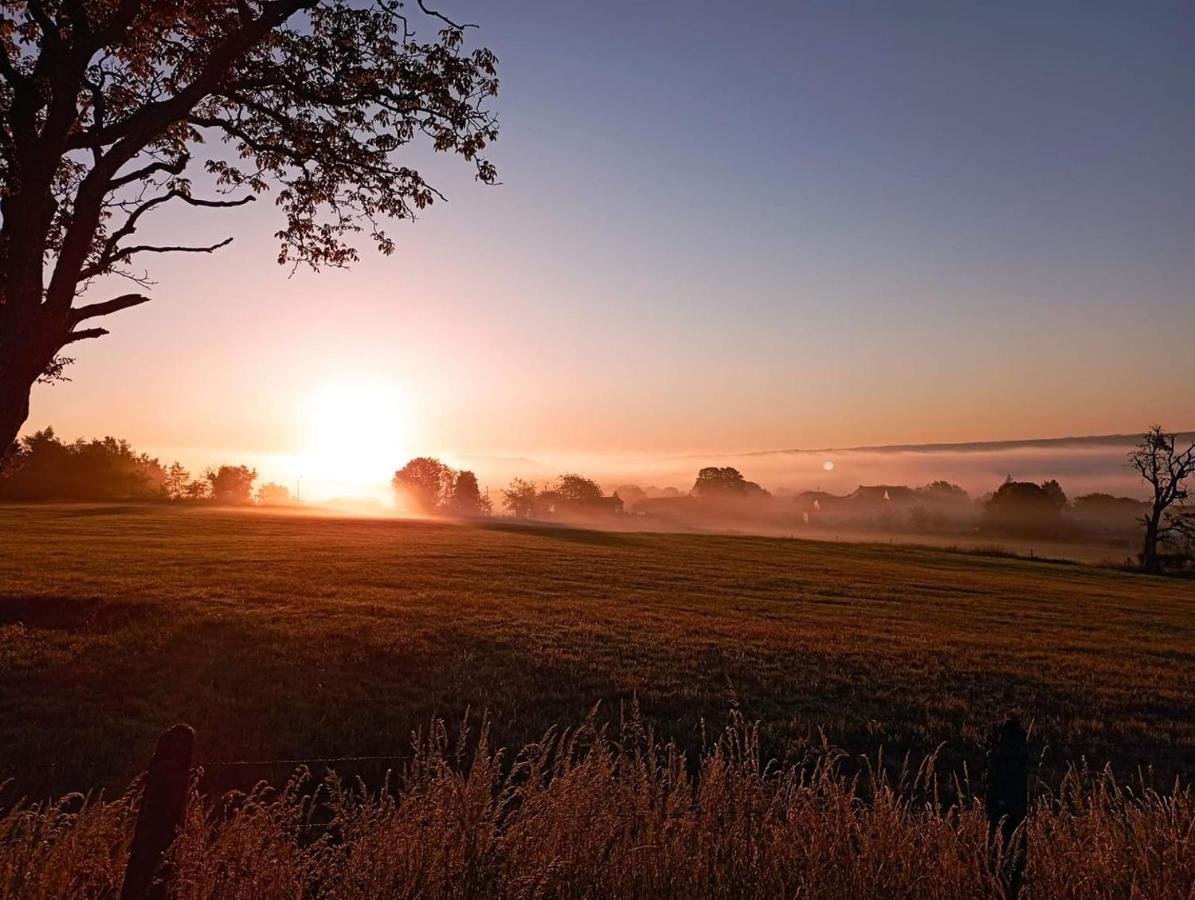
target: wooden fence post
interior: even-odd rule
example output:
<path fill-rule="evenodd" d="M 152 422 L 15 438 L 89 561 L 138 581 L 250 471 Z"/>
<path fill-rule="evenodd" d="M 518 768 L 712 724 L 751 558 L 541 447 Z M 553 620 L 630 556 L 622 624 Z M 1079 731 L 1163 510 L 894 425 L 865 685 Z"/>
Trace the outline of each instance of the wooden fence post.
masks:
<path fill-rule="evenodd" d="M 194 731 L 188 725 L 175 725 L 160 736 L 148 770 L 121 893 L 121 900 L 163 900 L 167 895 L 169 873 L 164 871 L 162 865 L 166 853 L 182 825 L 186 811 L 195 737 Z"/>
<path fill-rule="evenodd" d="M 996 831 L 1000 829 L 1004 851 L 1004 867 L 1008 897 L 1017 898 L 1023 885 L 1027 848 L 1027 841 L 1023 830 L 1018 830 L 1027 815 L 1029 758 L 1026 732 L 1014 716 L 992 730 L 986 757 L 987 764 L 985 802 L 990 836 L 994 838 Z"/>

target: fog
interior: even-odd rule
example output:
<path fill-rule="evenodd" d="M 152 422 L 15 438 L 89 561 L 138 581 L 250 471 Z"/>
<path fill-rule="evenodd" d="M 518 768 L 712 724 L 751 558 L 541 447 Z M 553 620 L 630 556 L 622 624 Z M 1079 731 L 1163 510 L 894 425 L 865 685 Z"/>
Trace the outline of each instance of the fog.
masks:
<path fill-rule="evenodd" d="M 513 456 L 458 456 L 453 464 L 475 470 L 482 484 L 494 489 L 506 485 L 513 476 L 543 482 L 569 470 L 590 476 L 609 489 L 628 483 L 688 491 L 702 466 L 734 466 L 746 477 L 778 495 L 819 489 L 834 494 L 848 494 L 860 485 L 922 485 L 938 479 L 954 482 L 976 497 L 993 491 L 1010 475 L 1019 482 L 1057 479 L 1070 497 L 1095 492 L 1143 498 L 1146 494 L 1138 475 L 1126 466 L 1125 458 L 1137 438 L 1134 434 L 1085 438 L 989 443 L 811 450 L 784 450 L 730 454 L 689 454 L 668 456 L 596 454 L 585 455 L 545 454 L 532 458 Z"/>

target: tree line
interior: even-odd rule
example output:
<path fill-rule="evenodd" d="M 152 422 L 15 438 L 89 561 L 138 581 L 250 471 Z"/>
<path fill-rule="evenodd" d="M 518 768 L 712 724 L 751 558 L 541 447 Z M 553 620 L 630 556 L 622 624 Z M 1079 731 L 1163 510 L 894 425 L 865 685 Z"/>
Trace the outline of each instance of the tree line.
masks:
<path fill-rule="evenodd" d="M 293 502 L 287 487 L 271 482 L 254 487 L 259 473 L 246 465 L 224 465 L 208 468 L 195 477 L 177 461 L 167 465 L 145 453 L 137 453 L 126 440 L 109 437 L 64 443 L 50 427 L 19 440 L 0 478 L 0 502 L 107 502 L 148 501 L 209 502 L 224 505 L 282 505 Z"/>
<path fill-rule="evenodd" d="M 422 514 L 473 517 L 491 516 L 494 511 L 493 500 L 481 491 L 475 473 L 469 470 L 455 470 L 436 458 L 420 457 L 412 460 L 396 472 L 391 482 L 399 507 Z M 622 512 L 623 504 L 616 494 L 608 498 L 596 481 L 574 473 L 566 473 L 541 487 L 528 480 L 516 477 L 500 494 L 501 505 L 511 517 L 524 520 Z"/>
<path fill-rule="evenodd" d="M 475 473 L 468 470 L 457 471 L 437 459 L 430 457 L 419 457 L 411 460 L 393 476 L 392 483 L 399 505 L 413 512 L 429 515 L 445 514 L 464 517 L 478 517 L 491 515 L 492 507 L 489 497 L 482 494 Z"/>
<path fill-rule="evenodd" d="M 1195 471 L 1195 443 L 1183 448 L 1176 436 L 1155 425 L 1128 456 L 1128 464 L 1140 474 L 1151 494 L 1146 500 L 1092 493 L 1070 500 L 1056 479 L 1038 483 L 1009 478 L 988 496 L 973 500 L 962 487 L 942 480 L 916 488 L 900 485 L 863 485 L 845 497 L 814 490 L 778 498 L 731 466 L 701 468 L 688 494 L 675 489 L 647 491 L 634 484 L 621 485 L 608 495 L 595 480 L 568 472 L 542 485 L 517 477 L 497 495 L 502 510 L 513 519 L 584 522 L 629 513 L 679 527 L 753 524 L 787 528 L 799 524 L 953 531 L 971 529 L 1002 536 L 1062 540 L 1079 536 L 1117 536 L 1140 540 L 1139 564 L 1148 572 L 1184 567 L 1195 559 L 1195 513 L 1190 504 L 1190 483 Z M 278 506 L 295 502 L 287 487 L 273 482 L 257 485 L 258 472 L 247 465 L 219 465 L 194 476 L 177 461 L 167 465 L 114 437 L 65 443 L 49 427 L 19 440 L 0 478 L 0 502 L 104 502 L 151 501 Z M 456 470 L 434 457 L 417 457 L 395 472 L 392 481 L 399 507 L 418 514 L 472 518 L 494 515 L 494 502 L 471 470 Z"/>

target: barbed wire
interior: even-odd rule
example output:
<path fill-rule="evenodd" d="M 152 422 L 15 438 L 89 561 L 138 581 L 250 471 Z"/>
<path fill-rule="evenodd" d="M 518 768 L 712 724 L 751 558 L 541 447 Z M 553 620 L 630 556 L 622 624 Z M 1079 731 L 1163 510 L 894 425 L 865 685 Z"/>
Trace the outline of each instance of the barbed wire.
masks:
<path fill-rule="evenodd" d="M 300 758 L 286 758 L 255 760 L 233 760 L 201 761 L 195 765 L 205 769 L 214 768 L 266 766 L 275 765 L 302 765 L 353 762 L 376 761 L 398 761 L 408 759 L 410 754 L 391 754 L 387 755 L 376 755 Z"/>
<path fill-rule="evenodd" d="M 1128 743 L 1114 741 L 1098 745 L 1074 743 L 1062 741 L 1034 741 L 1029 741 L 1036 754 L 1051 754 L 1064 753 L 1068 755 L 1093 756 L 1136 754 L 1169 754 L 1183 752 L 1195 753 L 1195 744 L 1184 744 L 1161 740 L 1147 743 L 1140 742 Z M 294 766 L 341 763 L 403 761 L 410 759 L 412 753 L 322 757 L 300 757 L 246 760 L 214 760 L 197 762 L 194 767 L 208 769 L 286 765 Z M 982 749 L 982 745 L 975 745 L 974 749 Z"/>

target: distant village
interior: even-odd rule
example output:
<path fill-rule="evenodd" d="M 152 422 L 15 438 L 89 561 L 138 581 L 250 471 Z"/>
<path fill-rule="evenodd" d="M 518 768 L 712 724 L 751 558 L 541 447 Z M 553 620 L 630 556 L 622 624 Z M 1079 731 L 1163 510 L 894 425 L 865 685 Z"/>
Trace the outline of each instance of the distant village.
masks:
<path fill-rule="evenodd" d="M 690 492 L 625 484 L 615 487 L 609 496 L 571 497 L 562 502 L 548 489 L 549 504 L 531 507 L 521 517 L 572 521 L 622 515 L 682 528 L 766 526 L 775 530 L 810 528 L 941 533 L 974 533 L 1063 540 L 1067 538 L 1136 540 L 1141 518 L 1150 508 L 1148 501 L 1096 492 L 1069 499 L 1056 481 L 1038 483 L 1018 481 L 1011 477 L 988 493 L 975 498 L 959 486 L 942 480 L 918 487 L 891 484 L 861 485 L 845 496 L 816 489 L 775 495 L 743 477 L 738 470 L 726 467 L 701 469 Z"/>
<path fill-rule="evenodd" d="M 473 471 L 455 469 L 432 457 L 419 457 L 397 470 L 392 481 L 396 508 L 410 514 L 459 518 L 505 517 L 516 520 L 582 526 L 663 530 L 708 530 L 790 534 L 836 531 L 974 535 L 1056 541 L 1095 542 L 1133 554 L 1156 504 L 1135 498 L 1093 492 L 1070 498 L 1056 480 L 1037 483 L 1009 478 L 977 498 L 956 484 L 941 480 L 920 486 L 893 484 L 861 485 L 844 496 L 819 490 L 773 494 L 732 467 L 701 467 L 690 489 L 644 487 L 630 483 L 604 488 L 594 480 L 572 472 L 540 483 L 518 478 L 497 492 L 482 489 Z M 114 438 L 64 443 L 48 428 L 22 439 L 0 478 L 0 502 L 76 502 L 135 501 L 266 507 L 298 506 L 300 502 L 287 487 L 270 481 L 259 485 L 257 471 L 243 465 L 221 465 L 194 476 L 178 463 L 166 465 Z M 1159 559 L 1181 569 L 1192 559 L 1190 532 L 1181 529 L 1159 534 Z M 1193 514 L 1183 495 L 1165 521 L 1190 522 Z"/>

